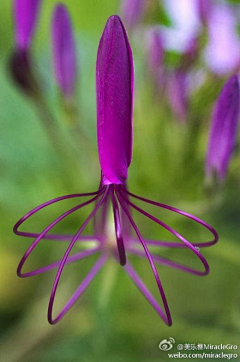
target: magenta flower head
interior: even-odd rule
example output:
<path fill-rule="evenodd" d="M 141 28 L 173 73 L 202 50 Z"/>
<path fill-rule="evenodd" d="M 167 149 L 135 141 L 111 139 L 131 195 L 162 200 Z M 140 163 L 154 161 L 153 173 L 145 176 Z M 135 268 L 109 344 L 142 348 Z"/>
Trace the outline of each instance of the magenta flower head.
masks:
<path fill-rule="evenodd" d="M 18 235 L 35 239 L 26 252 L 19 264 L 17 272 L 20 277 L 28 277 L 58 268 L 51 293 L 48 310 L 48 319 L 51 324 L 58 322 L 68 311 L 79 298 L 110 256 L 120 263 L 127 273 L 166 324 L 171 325 L 172 321 L 167 301 L 157 269 L 156 264 L 162 264 L 186 272 L 201 276 L 209 273 L 208 263 L 198 248 L 212 245 L 217 242 L 218 236 L 215 230 L 203 221 L 196 217 L 173 207 L 140 197 L 128 191 L 126 183 L 127 179 L 127 173 L 132 157 L 132 122 L 133 100 L 133 58 L 126 32 L 120 18 L 116 15 L 109 18 L 103 33 L 98 50 L 96 75 L 97 81 L 97 123 L 99 158 L 102 171 L 100 185 L 97 191 L 84 194 L 76 194 L 64 196 L 51 200 L 35 208 L 18 221 L 14 228 L 14 232 Z M 57 316 L 53 318 L 53 306 L 62 271 L 66 264 L 78 261 L 93 254 L 100 255 L 95 264 L 72 296 Z M 179 214 L 198 223 L 210 231 L 214 236 L 213 240 L 203 243 L 199 242 L 192 244 L 177 231 L 146 211 L 142 207 L 135 204 L 132 200 L 138 200 L 138 204 L 147 204 Z M 40 242 L 45 239 L 51 240 L 70 241 L 67 249 L 61 261 L 57 261 L 42 268 L 27 272 L 22 271 L 27 259 Z M 70 199 L 78 200 L 83 197 L 88 197 L 87 201 L 78 204 L 74 207 L 65 212 L 48 225 L 41 233 L 25 232 L 19 231 L 19 227 L 28 219 L 39 211 L 53 204 Z M 197 270 L 162 257 L 154 253 L 150 253 L 150 246 L 186 249 L 190 249 L 202 263 L 204 270 Z M 132 209 L 166 230 L 179 240 L 174 242 L 145 239 L 135 222 L 132 215 Z M 162 301 L 161 304 L 155 299 L 132 266 L 127 256 L 131 254 L 147 259 L 152 270 Z M 94 207 L 75 235 L 51 234 L 51 230 L 64 219 L 85 206 L 94 203 Z M 83 248 L 83 241 L 95 241 L 95 245 L 70 256 L 71 251 L 76 243 Z M 94 222 L 94 231 L 92 235 L 82 235 L 86 227 L 93 218 Z"/>
<path fill-rule="evenodd" d="M 146 0 L 122 0 L 121 7 L 121 12 L 122 16 L 128 30 L 129 29 L 130 30 L 137 26 L 141 20 L 144 14 L 146 6 Z"/>
<path fill-rule="evenodd" d="M 34 32 L 35 31 L 38 15 L 40 8 L 41 0 L 14 0 L 14 7 L 15 29 L 15 34 L 16 48 L 24 50 L 29 50 Z"/>
<path fill-rule="evenodd" d="M 223 182 L 226 176 L 231 158 L 236 144 L 239 119 L 239 82 L 237 76 L 233 75 L 226 83 L 223 88 L 217 101 L 216 107 L 214 113 L 210 133 L 206 162 L 206 174 L 207 180 L 211 181 L 215 177 L 221 183 Z"/>
<path fill-rule="evenodd" d="M 77 74 L 76 65 L 77 67 L 75 45 L 70 17 L 66 6 L 62 4 L 58 4 L 54 10 L 52 21 L 52 39 L 53 59 L 53 63 L 56 81 L 63 95 L 66 99 L 73 97 L 76 83 Z"/>

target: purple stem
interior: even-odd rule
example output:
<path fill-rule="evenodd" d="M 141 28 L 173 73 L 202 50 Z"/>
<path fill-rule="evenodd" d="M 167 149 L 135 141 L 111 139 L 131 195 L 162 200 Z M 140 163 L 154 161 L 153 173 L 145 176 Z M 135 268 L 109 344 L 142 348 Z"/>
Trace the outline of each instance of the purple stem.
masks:
<path fill-rule="evenodd" d="M 168 326 L 172 325 L 172 321 L 170 312 L 166 298 L 158 273 L 153 260 L 145 242 L 141 235 L 128 210 L 125 206 L 125 203 L 120 193 L 116 193 L 121 206 L 123 210 L 126 214 L 142 245 L 149 261 L 151 267 L 162 299 L 166 315 L 164 313 L 161 307 L 159 306 L 157 310 L 154 302 L 152 305 L 157 311 L 163 320 Z M 144 295 L 146 296 L 145 292 Z"/>
<path fill-rule="evenodd" d="M 175 230 L 160 220 L 153 216 L 148 213 L 131 202 L 127 200 L 123 197 L 124 200 L 132 207 L 140 213 L 142 214 L 151 220 L 155 222 L 161 226 L 175 236 L 181 241 L 190 249 L 193 251 L 193 252 L 198 258 L 202 263 L 205 269 L 206 274 L 210 273 L 209 272 L 209 266 L 206 260 L 200 252 L 186 239 L 179 233 Z"/>
<path fill-rule="evenodd" d="M 87 218 L 84 222 L 81 227 L 73 238 L 64 255 L 57 272 L 54 282 L 49 302 L 48 311 L 48 320 L 50 324 L 54 324 L 60 320 L 67 312 L 69 309 L 75 302 L 79 294 L 79 290 L 76 291 L 74 295 L 70 299 L 56 318 L 54 320 L 52 317 L 53 306 L 56 294 L 57 289 L 63 269 L 67 261 L 69 255 L 78 238 L 81 234 L 87 225 L 90 221 L 95 215 L 99 208 L 103 203 L 108 194 L 109 190 L 109 187 L 106 187 L 103 195 L 101 199 L 97 204 L 94 209 Z M 91 200 L 93 201 L 97 198 L 95 198 Z"/>
<path fill-rule="evenodd" d="M 120 263 L 123 267 L 126 263 L 126 256 L 123 237 L 122 231 L 122 227 L 120 218 L 120 214 L 118 204 L 115 196 L 113 191 L 112 189 L 111 196 L 112 201 L 114 218 L 115 230 L 116 239 L 117 241 L 118 251 Z"/>
<path fill-rule="evenodd" d="M 160 264 L 164 265 L 183 271 L 194 275 L 203 276 L 207 275 L 207 273 L 206 271 L 202 272 L 191 268 L 186 266 L 172 261 L 168 259 L 155 254 L 152 254 L 152 256 L 153 260 Z M 146 258 L 146 255 L 143 251 L 135 249 L 136 248 L 127 248 L 127 252 L 128 252 L 141 257 Z"/>
<path fill-rule="evenodd" d="M 101 250 L 100 246 L 95 248 L 83 251 L 80 252 L 75 254 L 70 257 L 69 258 L 66 263 L 67 264 L 78 261 L 96 253 Z M 46 266 L 27 273 L 22 274 L 21 276 L 24 277 L 29 277 L 44 273 L 49 271 L 55 268 L 60 265 L 61 261 L 57 261 L 53 263 Z"/>
<path fill-rule="evenodd" d="M 36 239 L 31 245 L 26 252 L 20 262 L 18 266 L 17 271 L 18 276 L 23 277 L 24 277 L 24 273 L 21 272 L 24 265 L 28 257 L 34 249 L 46 234 L 57 224 L 63 219 L 77 210 L 95 201 L 100 195 L 101 194 L 97 194 L 95 197 L 81 204 L 74 207 L 63 214 L 56 219 L 43 230 L 43 231 Z M 17 227 L 29 217 L 31 213 L 29 213 L 27 217 L 24 219 L 23 217 L 20 221 L 22 220 L 22 222 L 15 225 L 16 229 L 15 233 L 17 231 Z M 38 209 L 39 211 L 39 208 L 34 209 Z"/>
<path fill-rule="evenodd" d="M 214 238 L 214 240 L 209 242 L 192 244 L 201 247 L 211 246 L 218 242 L 219 237 L 215 229 L 211 226 L 202 220 L 195 216 L 176 208 L 172 207 L 171 206 L 156 202 L 142 197 L 135 195 L 123 188 L 119 188 L 119 191 L 127 194 L 137 199 L 142 201 L 168 210 L 173 212 L 184 216 L 198 223 L 203 226 L 207 229 L 213 234 Z M 173 243 L 172 246 L 179 245 L 174 243 Z"/>

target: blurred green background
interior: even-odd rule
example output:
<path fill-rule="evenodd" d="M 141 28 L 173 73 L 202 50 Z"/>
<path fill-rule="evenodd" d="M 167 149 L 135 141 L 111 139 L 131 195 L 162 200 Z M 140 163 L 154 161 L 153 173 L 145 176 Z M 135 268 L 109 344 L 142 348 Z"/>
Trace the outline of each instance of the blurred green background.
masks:
<path fill-rule="evenodd" d="M 96 140 L 95 66 L 98 43 L 107 18 L 114 13 L 119 13 L 119 0 L 65 1 L 72 16 L 77 44 L 79 64 L 78 95 L 78 120 L 81 131 L 85 136 L 76 140 L 74 130 L 65 118 L 60 105 L 59 95 L 54 83 L 51 64 L 50 27 L 51 14 L 56 1 L 44 1 L 32 49 L 32 58 L 49 106 L 57 122 L 62 138 L 62 146 L 67 148 L 66 158 L 56 153 L 52 147 L 33 104 L 13 84 L 8 71 L 8 62 L 13 46 L 12 1 L 2 0 L 0 4 L 0 123 L 0 167 L 1 173 L 0 194 L 1 216 L 0 271 L 0 361 L 5 362 L 26 362 L 125 361 L 168 361 L 166 353 L 159 350 L 158 345 L 161 340 L 173 337 L 177 342 L 172 352 L 177 352 L 176 345 L 182 343 L 240 344 L 240 270 L 239 261 L 240 163 L 239 148 L 236 149 L 224 188 L 218 192 L 206 193 L 204 182 L 204 165 L 209 128 L 213 106 L 223 83 L 227 77 L 215 77 L 209 73 L 204 83 L 191 96 L 186 124 L 178 124 L 165 97 L 153 94 L 152 84 L 146 73 L 145 51 L 139 43 L 140 33 L 129 33 L 134 55 L 136 82 L 134 120 L 134 152 L 132 164 L 129 171 L 129 187 L 132 192 L 181 208 L 202 218 L 216 228 L 220 236 L 220 241 L 216 246 L 202 251 L 211 266 L 211 275 L 202 278 L 186 274 L 160 265 L 159 270 L 173 317 L 173 327 L 166 327 L 127 276 L 123 269 L 112 260 L 105 266 L 77 304 L 57 326 L 49 326 L 46 317 L 48 300 L 54 276 L 53 272 L 27 279 L 20 279 L 15 275 L 19 261 L 29 244 L 29 240 L 15 236 L 12 231 L 14 223 L 33 207 L 55 197 L 66 194 L 97 190 L 100 172 L 98 164 Z M 58 294 L 59 304 L 63 304 L 65 297 L 71 293 L 93 263 L 93 259 L 89 258 L 69 268 Z M 61 257 L 66 245 L 46 241 L 30 258 L 28 265 L 32 269 Z M 193 240 L 205 240 L 209 235 L 180 217 L 159 211 L 159 216 Z M 73 204 L 67 203 L 43 212 L 25 226 L 30 230 L 42 230 L 49 220 Z M 167 234 L 136 215 L 144 235 L 150 238 L 166 239 Z M 140 274 L 154 292 L 154 282 L 146 260 L 133 260 Z M 62 226 L 61 231 L 74 233 L 90 209 L 80 212 Z M 180 250 L 163 250 L 161 255 L 190 264 L 194 262 L 191 254 Z M 154 16 L 153 23 L 158 21 L 158 16 Z M 203 66 L 200 59 L 197 66 Z M 161 13 L 159 19 L 165 19 Z"/>

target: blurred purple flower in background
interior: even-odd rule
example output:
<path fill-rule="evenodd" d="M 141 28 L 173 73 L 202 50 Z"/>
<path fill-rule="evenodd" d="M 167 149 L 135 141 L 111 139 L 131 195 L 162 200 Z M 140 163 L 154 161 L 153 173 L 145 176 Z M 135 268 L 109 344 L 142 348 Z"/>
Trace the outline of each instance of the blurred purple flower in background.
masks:
<path fill-rule="evenodd" d="M 163 89 L 165 84 L 166 78 L 166 71 L 164 63 L 164 55 L 165 51 L 163 42 L 162 31 L 160 26 L 155 26 L 150 29 L 147 33 L 146 38 L 146 44 L 147 58 L 148 66 L 151 77 L 154 84 L 154 88 L 158 91 Z"/>
<path fill-rule="evenodd" d="M 16 48 L 21 49 L 27 51 L 29 50 L 34 33 L 42 0 L 14 0 L 14 8 L 15 30 L 15 38 Z"/>
<path fill-rule="evenodd" d="M 188 75 L 184 70 L 180 69 L 175 69 L 169 77 L 168 84 L 168 90 L 169 100 L 172 110 L 174 113 L 178 121 L 183 122 L 185 122 L 187 117 L 189 92 Z"/>
<path fill-rule="evenodd" d="M 237 135 L 239 120 L 239 82 L 237 76 L 232 76 L 225 84 L 217 101 L 212 121 L 208 146 L 208 150 L 206 160 L 206 176 L 208 181 L 212 181 L 215 177 L 221 183 L 223 182 L 227 174 L 229 163 L 235 147 L 237 139 Z"/>
<path fill-rule="evenodd" d="M 240 41 L 239 37 L 237 33 L 237 20 L 233 8 L 226 4 L 214 4 L 211 10 L 210 17 L 208 24 L 209 34 L 209 39 L 207 47 L 205 53 L 205 59 L 211 71 L 219 75 L 221 75 L 232 72 L 236 71 L 240 64 Z"/>
<path fill-rule="evenodd" d="M 62 4 L 58 4 L 54 10 L 52 21 L 52 44 L 53 64 L 56 81 L 59 87 L 64 98 L 68 99 L 74 97 L 74 94 L 77 77 L 77 66 L 75 45 L 70 17 L 66 6 Z"/>
<path fill-rule="evenodd" d="M 15 0 L 13 9 L 15 25 L 15 47 L 12 55 L 10 61 L 10 69 L 11 75 L 14 81 L 20 88 L 23 91 L 28 95 L 32 96 L 36 96 L 38 90 L 38 86 L 33 75 L 31 62 L 30 55 L 30 48 L 37 22 L 38 16 L 40 10 L 41 0 Z"/>
<path fill-rule="evenodd" d="M 196 4 L 199 16 L 199 17 L 204 25 L 206 25 L 208 22 L 210 18 L 212 6 L 213 6 L 212 0 L 196 0 Z"/>
<path fill-rule="evenodd" d="M 166 298 L 155 263 L 166 265 L 193 274 L 202 276 L 209 273 L 209 267 L 207 261 L 199 251 L 198 247 L 211 246 L 217 242 L 218 236 L 215 230 L 199 218 L 173 207 L 143 198 L 128 191 L 126 183 L 128 172 L 132 157 L 133 88 L 134 78 L 133 59 L 131 49 L 124 26 L 118 16 L 113 16 L 108 19 L 101 39 L 98 51 L 96 72 L 97 94 L 97 122 L 98 148 L 101 171 L 101 179 L 98 191 L 92 193 L 67 195 L 47 202 L 37 207 L 24 216 L 14 227 L 14 231 L 17 235 L 36 238 L 21 260 L 18 269 L 18 275 L 22 277 L 29 277 L 58 267 L 51 294 L 48 311 L 48 319 L 51 324 L 58 322 L 67 312 L 77 300 L 110 256 L 118 260 L 143 294 L 167 325 L 172 325 L 172 320 Z M 89 273 L 55 319 L 52 315 L 54 302 L 57 289 L 64 266 L 69 263 L 77 261 L 95 253 L 100 254 L 98 260 Z M 201 225 L 212 233 L 214 237 L 212 241 L 203 243 L 199 242 L 192 244 L 178 232 L 131 201 L 132 198 L 144 203 L 159 207 L 181 215 Z M 21 225 L 34 214 L 46 207 L 60 201 L 80 197 L 91 197 L 90 199 L 76 206 L 62 214 L 45 228 L 40 234 L 24 232 L 18 230 Z M 71 241 L 62 259 L 48 266 L 29 272 L 23 273 L 22 269 L 29 256 L 42 239 Z M 197 257 L 205 268 L 202 272 L 150 253 L 148 246 L 190 249 Z M 151 267 L 163 304 L 163 308 L 154 298 L 136 272 L 127 258 L 125 253 L 147 258 Z M 177 238 L 179 242 L 160 241 L 144 239 L 132 216 L 131 209 L 136 211 L 161 227 Z M 65 218 L 83 207 L 95 203 L 95 207 L 74 236 L 49 234 L 52 229 Z M 84 240 L 96 240 L 97 246 L 70 256 L 71 251 L 76 243 Z M 82 236 L 83 231 L 92 219 L 94 219 L 94 235 Z M 112 220 L 109 213 L 110 204 L 112 208 Z M 135 237 L 131 236 L 131 231 L 135 233 Z"/>
<path fill-rule="evenodd" d="M 201 23 L 199 18 L 199 14 L 197 10 L 196 4 L 196 0 L 183 0 L 179 1 L 173 0 L 163 0 L 164 8 L 165 8 L 171 19 L 173 27 L 167 28 L 163 28 L 162 30 L 167 49 L 175 50 L 179 52 L 185 52 L 193 38 L 196 38 L 201 28 Z"/>
<path fill-rule="evenodd" d="M 146 6 L 146 0 L 122 0 L 120 12 L 125 24 L 128 30 L 129 29 L 130 30 L 137 26 L 142 19 Z"/>

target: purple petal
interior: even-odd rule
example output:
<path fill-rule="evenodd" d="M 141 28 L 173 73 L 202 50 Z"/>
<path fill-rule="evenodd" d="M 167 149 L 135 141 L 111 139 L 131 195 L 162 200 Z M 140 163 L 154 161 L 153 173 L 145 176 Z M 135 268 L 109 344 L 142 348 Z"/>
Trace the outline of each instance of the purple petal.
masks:
<path fill-rule="evenodd" d="M 65 97 L 72 97 L 74 93 L 75 86 L 77 74 L 76 63 L 76 53 L 72 27 L 70 18 L 69 14 L 65 5 L 60 4 L 55 7 L 53 15 L 52 22 L 52 36 L 53 58 L 53 62 L 56 80 L 56 81 L 62 92 Z"/>
<path fill-rule="evenodd" d="M 199 16 L 203 24 L 206 24 L 208 21 L 210 17 L 210 13 L 212 8 L 213 3 L 212 5 L 211 0 L 197 0 L 196 5 L 197 5 L 197 9 L 199 14 Z"/>
<path fill-rule="evenodd" d="M 200 271 L 196 269 L 191 268 L 185 265 L 178 263 L 166 258 L 160 256 L 156 254 L 151 254 L 152 257 L 154 261 L 160 264 L 179 270 L 195 275 L 200 276 L 204 276 L 208 274 L 208 271 Z M 146 259 L 146 255 L 143 251 L 133 248 L 128 248 L 127 251 L 129 253 L 142 257 Z"/>
<path fill-rule="evenodd" d="M 122 208 L 129 220 L 145 252 L 150 265 L 153 272 L 156 283 L 163 302 L 165 313 L 159 306 L 159 314 L 166 324 L 170 326 L 172 323 L 171 315 L 163 287 L 157 270 L 153 259 L 143 238 L 140 232 L 132 218 L 131 215 L 125 205 L 125 203 L 122 198 L 121 195 L 117 194 L 118 198 L 120 204 Z M 140 288 L 140 289 L 154 307 L 157 310 L 152 302 L 154 300 L 150 300 L 147 296 L 147 293 L 144 293 L 144 289 Z M 137 283 L 138 287 L 139 286 L 141 285 Z M 148 296 L 150 296 L 149 293 Z"/>
<path fill-rule="evenodd" d="M 88 224 L 94 217 L 100 207 L 108 195 L 108 188 L 106 188 L 105 192 L 102 197 L 101 200 L 97 203 L 95 207 L 91 213 L 83 223 L 78 231 L 72 239 L 65 253 L 57 271 L 52 290 L 49 303 L 48 312 L 48 320 L 50 324 L 54 324 L 61 319 L 76 301 L 81 294 L 80 289 L 81 291 L 81 285 L 79 288 L 74 294 L 72 298 L 68 302 L 57 317 L 53 320 L 52 314 L 54 302 L 58 286 L 62 273 L 64 267 L 67 262 L 70 253 L 78 239 Z M 99 258 L 105 261 L 107 257 L 104 254 Z M 86 282 L 86 287 L 88 284 Z"/>
<path fill-rule="evenodd" d="M 170 313 L 166 317 L 163 311 L 163 310 L 159 304 L 156 300 L 143 282 L 130 263 L 128 262 L 126 266 L 125 265 L 125 269 L 130 277 L 138 288 L 149 302 L 166 324 L 170 326 L 172 323 Z"/>
<path fill-rule="evenodd" d="M 64 317 L 64 316 L 77 301 L 86 289 L 105 263 L 107 259 L 106 255 L 102 254 L 92 268 L 75 292 L 62 309 L 61 311 L 55 319 L 52 318 L 53 305 L 55 297 L 55 293 L 53 298 L 51 294 L 51 298 L 49 304 L 48 313 L 48 317 L 49 323 L 54 324 L 55 324 Z"/>
<path fill-rule="evenodd" d="M 188 88 L 187 75 L 184 71 L 180 70 L 175 70 L 169 79 L 168 87 L 168 91 L 169 101 L 172 109 L 175 115 L 180 122 L 182 122 L 186 121 L 188 106 Z"/>
<path fill-rule="evenodd" d="M 122 184 L 127 178 L 128 165 L 130 165 L 132 154 L 132 124 L 133 102 L 133 88 L 134 74 L 132 53 L 126 32 L 120 18 L 116 15 L 109 18 L 105 27 L 98 50 L 96 72 L 97 102 L 97 118 L 98 146 L 100 163 L 103 174 L 103 184 Z"/>
<path fill-rule="evenodd" d="M 127 204 L 131 204 L 128 198 L 125 197 L 125 195 L 128 195 L 139 200 L 152 205 L 168 210 L 192 220 L 201 225 L 206 229 L 209 230 L 214 237 L 214 239 L 210 241 L 202 243 L 196 243 L 192 245 L 197 246 L 210 246 L 216 244 L 219 238 L 217 233 L 215 229 L 204 221 L 193 215 L 181 210 L 171 206 L 154 201 L 150 200 L 134 194 L 121 187 L 122 188 L 119 188 L 120 192 L 119 192 L 121 196 Z M 175 244 L 177 247 L 176 243 L 172 243 L 171 243 L 173 247 L 174 245 Z M 184 242 L 186 246 L 189 242 L 187 244 Z"/>
<path fill-rule="evenodd" d="M 29 49 L 36 25 L 38 15 L 40 7 L 41 0 L 14 0 L 14 9 L 15 31 L 15 39 L 17 48 L 23 49 L 25 50 Z"/>
<path fill-rule="evenodd" d="M 218 99 L 215 110 L 211 127 L 206 162 L 206 174 L 208 178 L 211 178 L 214 172 L 215 172 L 219 180 L 223 181 L 226 175 L 231 157 L 235 146 L 237 135 L 239 115 L 239 84 L 237 76 L 232 76 L 227 82 L 223 88 Z"/>
<path fill-rule="evenodd" d="M 211 13 L 211 17 L 209 23 L 209 41 L 208 45 L 206 49 L 205 58 L 207 63 L 209 67 L 214 73 L 219 74 L 225 74 L 235 70 L 235 68 L 239 66 L 240 62 L 240 43 L 239 38 L 237 34 L 237 22 L 234 13 L 230 7 L 226 5 L 216 5 Z"/>
<path fill-rule="evenodd" d="M 167 49 L 171 49 L 176 50 L 180 52 L 184 52 L 192 38 L 196 37 L 201 27 L 201 23 L 199 19 L 199 15 L 197 11 L 196 4 L 196 0 L 183 0 L 179 1 L 173 0 L 163 0 L 163 4 L 171 19 L 174 27 L 168 28 L 164 28 L 162 29 Z"/>
<path fill-rule="evenodd" d="M 131 29 L 135 27 L 140 21 L 144 14 L 145 9 L 146 5 L 146 1 L 144 0 L 122 0 L 121 7 L 121 13 L 124 21 L 128 29 Z"/>
<path fill-rule="evenodd" d="M 18 276 L 23 277 L 25 273 L 22 273 L 22 270 L 25 263 L 30 255 L 36 247 L 50 230 L 56 225 L 68 216 L 78 210 L 85 206 L 86 206 L 92 203 L 99 198 L 100 194 L 98 194 L 98 195 L 91 199 L 81 204 L 76 206 L 69 210 L 65 212 L 45 228 L 42 232 L 31 245 L 26 252 L 22 258 L 18 266 L 17 272 Z M 42 205 L 32 211 L 24 217 L 16 224 L 14 228 L 14 232 L 19 235 L 22 233 L 18 231 L 18 227 L 32 215 L 39 210 L 48 205 L 44 204 L 42 207 Z M 54 202 L 53 200 L 52 203 Z"/>
<path fill-rule="evenodd" d="M 162 89 L 165 83 L 165 78 L 166 76 L 164 70 L 164 46 L 163 42 L 162 31 L 160 27 L 156 26 L 149 30 L 148 34 L 147 35 L 147 53 L 149 70 L 157 88 L 158 88 Z"/>

